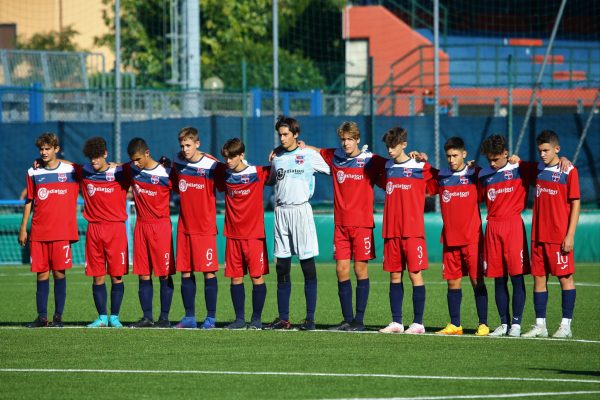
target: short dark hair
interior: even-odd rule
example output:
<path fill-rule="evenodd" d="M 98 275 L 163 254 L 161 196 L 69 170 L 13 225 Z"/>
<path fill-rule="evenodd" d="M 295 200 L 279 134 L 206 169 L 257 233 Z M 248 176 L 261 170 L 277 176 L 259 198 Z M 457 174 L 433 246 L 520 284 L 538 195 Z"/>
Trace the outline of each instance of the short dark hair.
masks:
<path fill-rule="evenodd" d="M 243 142 L 238 138 L 233 138 L 226 141 L 222 147 L 221 152 L 222 156 L 228 158 L 234 157 L 244 153 L 245 151 L 245 146 Z"/>
<path fill-rule="evenodd" d="M 490 136 L 484 140 L 481 146 L 481 152 L 485 155 L 495 155 L 502 154 L 503 152 L 508 150 L 507 143 L 507 139 L 503 136 L 495 134 Z"/>
<path fill-rule="evenodd" d="M 139 154 L 144 153 L 150 149 L 144 139 L 138 137 L 134 137 L 136 138 L 131 139 L 128 145 L 127 150 L 129 156 L 133 156 L 134 154 L 141 153 Z"/>
<path fill-rule="evenodd" d="M 393 127 L 386 132 L 383 137 L 382 140 L 388 148 L 392 148 L 397 146 L 398 144 L 407 142 L 407 132 L 404 128 L 400 127 Z"/>
<path fill-rule="evenodd" d="M 559 146 L 560 144 L 559 137 L 557 133 L 551 130 L 543 130 L 536 138 L 536 143 L 538 146 L 542 144 L 548 143 L 554 146 Z"/>
<path fill-rule="evenodd" d="M 455 136 L 454 137 L 450 137 L 446 142 L 444 146 L 444 150 L 447 151 L 451 149 L 455 149 L 461 151 L 465 150 L 465 144 L 462 138 Z"/>
<path fill-rule="evenodd" d="M 275 125 L 275 129 L 278 133 L 280 127 L 286 127 L 294 134 L 300 134 L 300 126 L 297 120 L 291 117 L 290 117 L 283 115 L 279 115 Z"/>
<path fill-rule="evenodd" d="M 104 138 L 100 137 L 94 137 L 87 139 L 84 145 L 83 150 L 84 155 L 89 159 L 102 157 L 107 151 L 107 144 Z"/>
<path fill-rule="evenodd" d="M 59 139 L 57 135 L 53 133 L 49 132 L 44 132 L 37 138 L 35 143 L 36 147 L 40 148 L 44 145 L 48 145 L 54 148 L 58 147 L 59 145 Z"/>

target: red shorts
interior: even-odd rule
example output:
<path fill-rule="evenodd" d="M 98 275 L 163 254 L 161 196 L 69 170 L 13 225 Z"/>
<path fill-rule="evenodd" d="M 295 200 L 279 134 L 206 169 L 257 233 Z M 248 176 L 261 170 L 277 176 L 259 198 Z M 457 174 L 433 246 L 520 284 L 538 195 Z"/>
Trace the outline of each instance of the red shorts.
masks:
<path fill-rule="evenodd" d="M 218 271 L 218 260 L 216 235 L 190 235 L 178 231 L 177 235 L 176 254 L 177 252 L 176 263 L 176 270 L 182 272 L 213 272 Z"/>
<path fill-rule="evenodd" d="M 107 222 L 103 223 L 89 223 L 87 228 L 85 252 L 86 264 L 86 276 L 103 276 L 108 274 L 113 277 L 122 276 L 128 274 L 128 241 L 127 237 L 126 226 L 124 222 Z"/>
<path fill-rule="evenodd" d="M 448 280 L 460 279 L 464 276 L 469 276 L 474 279 L 483 279 L 482 242 L 459 246 L 443 246 L 443 262 L 442 266 L 443 272 L 443 279 Z"/>
<path fill-rule="evenodd" d="M 574 250 L 568 253 L 564 253 L 561 248 L 561 244 L 537 242 L 532 242 L 531 259 L 531 272 L 533 276 L 541 276 L 550 275 L 559 277 L 569 275 L 575 273 Z"/>
<path fill-rule="evenodd" d="M 257 278 L 269 273 L 268 260 L 268 256 L 265 239 L 240 239 L 226 238 L 225 272 L 225 276 L 231 278 L 238 278 L 248 274 L 253 278 Z"/>
<path fill-rule="evenodd" d="M 138 220 L 135 226 L 134 235 L 134 261 L 133 272 L 137 275 L 149 275 L 153 272 L 155 276 L 165 276 L 175 274 L 175 264 L 172 237 L 171 223 L 170 219 L 165 219 L 148 222 L 142 222 Z"/>
<path fill-rule="evenodd" d="M 384 239 L 384 253 L 383 270 L 389 272 L 400 272 L 407 268 L 409 272 L 415 273 L 424 270 L 428 269 L 428 259 L 425 238 L 421 237 L 410 237 L 408 238 L 394 238 Z"/>
<path fill-rule="evenodd" d="M 350 227 L 335 225 L 334 236 L 334 260 L 348 260 L 353 259 L 356 261 L 367 261 L 375 258 L 375 254 L 373 228 L 361 227 Z"/>
<path fill-rule="evenodd" d="M 507 274 L 511 276 L 525 274 L 529 274 L 530 270 L 529 255 L 526 239 L 525 227 L 520 215 L 509 219 L 503 220 L 492 220 L 488 221 L 485 234 L 484 245 L 484 270 L 487 277 L 493 278 L 505 276 Z"/>
<path fill-rule="evenodd" d="M 30 241 L 31 272 L 38 273 L 52 271 L 61 271 L 72 268 L 72 258 L 71 245 L 70 241 L 47 241 L 49 242 Z"/>

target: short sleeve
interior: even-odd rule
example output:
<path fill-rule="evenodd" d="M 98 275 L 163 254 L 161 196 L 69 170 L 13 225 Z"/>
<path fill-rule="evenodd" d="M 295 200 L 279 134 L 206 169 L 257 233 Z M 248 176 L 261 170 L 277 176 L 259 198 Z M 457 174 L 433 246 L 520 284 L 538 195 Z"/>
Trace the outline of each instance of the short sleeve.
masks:
<path fill-rule="evenodd" d="M 313 161 L 312 166 L 315 171 L 329 175 L 330 173 L 330 167 L 321 155 L 321 154 L 315 151 L 313 151 Z"/>
<path fill-rule="evenodd" d="M 573 167 L 568 176 L 567 181 L 567 194 L 568 200 L 573 200 L 580 199 L 580 188 L 578 174 L 578 170 Z"/>
<path fill-rule="evenodd" d="M 321 149 L 319 153 L 328 166 L 331 167 L 333 163 L 333 159 L 335 151 L 335 149 L 328 148 L 326 149 Z"/>

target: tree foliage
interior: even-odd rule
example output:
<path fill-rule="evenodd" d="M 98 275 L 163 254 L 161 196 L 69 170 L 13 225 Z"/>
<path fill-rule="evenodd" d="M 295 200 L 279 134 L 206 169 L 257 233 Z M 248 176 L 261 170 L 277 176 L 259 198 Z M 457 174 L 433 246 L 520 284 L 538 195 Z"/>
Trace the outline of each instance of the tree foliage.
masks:
<path fill-rule="evenodd" d="M 17 48 L 20 49 L 35 50 L 58 51 L 83 51 L 74 42 L 74 38 L 80 33 L 74 29 L 72 25 L 68 25 L 61 31 L 52 31 L 41 33 L 37 33 L 28 39 L 18 38 L 17 43 Z"/>

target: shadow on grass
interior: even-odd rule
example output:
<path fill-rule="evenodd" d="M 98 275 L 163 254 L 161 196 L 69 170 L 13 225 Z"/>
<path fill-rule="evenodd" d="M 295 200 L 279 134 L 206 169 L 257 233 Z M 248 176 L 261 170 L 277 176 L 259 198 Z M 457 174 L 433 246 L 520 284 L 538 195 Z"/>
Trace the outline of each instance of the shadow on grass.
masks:
<path fill-rule="evenodd" d="M 549 371 L 556 372 L 560 374 L 570 375 L 589 376 L 599 377 L 600 375 L 600 371 L 583 371 L 569 370 L 550 368 L 531 368 L 529 369 L 540 371 Z"/>

